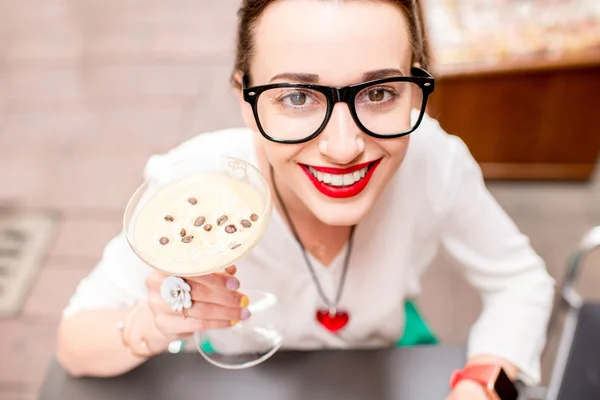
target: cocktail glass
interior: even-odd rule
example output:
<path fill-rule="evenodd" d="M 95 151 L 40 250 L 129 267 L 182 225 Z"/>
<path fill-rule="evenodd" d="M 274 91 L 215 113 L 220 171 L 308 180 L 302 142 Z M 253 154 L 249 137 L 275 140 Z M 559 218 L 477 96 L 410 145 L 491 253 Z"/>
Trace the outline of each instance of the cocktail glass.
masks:
<path fill-rule="evenodd" d="M 257 168 L 242 160 L 225 156 L 205 155 L 191 158 L 163 167 L 152 173 L 152 177 L 141 185 L 131 197 L 124 214 L 124 232 L 130 246 L 140 259 L 153 268 L 167 275 L 185 278 L 200 276 L 223 271 L 246 255 L 259 241 L 267 229 L 272 212 L 273 203 L 269 186 L 264 177 Z M 224 182 L 232 178 L 259 191 L 263 207 L 255 213 L 257 217 L 241 240 L 221 252 L 205 255 L 201 247 L 193 248 L 193 252 L 180 253 L 176 259 L 167 260 L 154 257 L 150 251 L 145 251 L 136 238 L 136 231 L 140 213 L 149 219 L 148 213 L 141 213 L 145 206 L 158 194 L 185 179 L 197 177 L 206 174 L 222 178 Z M 283 319 L 281 307 L 278 298 L 273 294 L 264 290 L 246 289 L 240 289 L 251 300 L 247 308 L 251 314 L 250 318 L 223 329 L 197 331 L 193 336 L 193 340 L 199 352 L 206 360 L 219 367 L 230 369 L 240 369 L 254 366 L 266 360 L 280 348 L 283 340 Z M 209 187 L 200 187 L 191 185 L 189 191 L 201 200 L 200 196 L 210 196 L 220 182 L 219 178 Z M 151 218 L 165 219 L 165 215 L 151 215 Z M 160 233 L 150 232 L 149 235 L 155 235 L 158 242 Z M 203 234 L 199 227 L 194 234 L 199 235 Z M 216 228 L 214 221 L 208 221 Z M 187 220 L 187 227 L 191 226 Z"/>

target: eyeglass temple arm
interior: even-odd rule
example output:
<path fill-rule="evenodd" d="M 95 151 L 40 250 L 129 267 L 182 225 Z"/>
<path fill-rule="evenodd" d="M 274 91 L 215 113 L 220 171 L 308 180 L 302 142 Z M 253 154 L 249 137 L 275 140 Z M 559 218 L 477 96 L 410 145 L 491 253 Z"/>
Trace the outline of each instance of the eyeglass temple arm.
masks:
<path fill-rule="evenodd" d="M 241 81 L 242 89 L 248 88 L 250 83 L 250 78 L 248 74 L 243 74 Z"/>
<path fill-rule="evenodd" d="M 430 73 L 423 69 L 418 67 L 412 67 L 411 70 L 411 75 L 415 77 L 418 77 L 429 78 L 433 79 L 433 77 Z"/>

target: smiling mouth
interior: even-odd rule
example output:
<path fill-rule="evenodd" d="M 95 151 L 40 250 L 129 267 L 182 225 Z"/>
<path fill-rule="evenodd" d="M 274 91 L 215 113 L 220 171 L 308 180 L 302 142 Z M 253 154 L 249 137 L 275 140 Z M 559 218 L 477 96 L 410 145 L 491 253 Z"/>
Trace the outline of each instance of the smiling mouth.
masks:
<path fill-rule="evenodd" d="M 345 173 L 339 173 L 323 172 L 320 170 L 315 169 L 315 167 L 311 166 L 308 167 L 308 171 L 319 181 L 332 186 L 339 187 L 350 186 L 358 182 L 364 178 L 374 162 L 368 163 L 368 165 L 353 172 Z"/>
<path fill-rule="evenodd" d="M 372 161 L 346 168 L 341 168 L 321 167 L 299 164 L 313 184 L 321 193 L 333 198 L 346 198 L 355 196 L 362 192 L 366 187 L 375 170 L 382 159 Z"/>

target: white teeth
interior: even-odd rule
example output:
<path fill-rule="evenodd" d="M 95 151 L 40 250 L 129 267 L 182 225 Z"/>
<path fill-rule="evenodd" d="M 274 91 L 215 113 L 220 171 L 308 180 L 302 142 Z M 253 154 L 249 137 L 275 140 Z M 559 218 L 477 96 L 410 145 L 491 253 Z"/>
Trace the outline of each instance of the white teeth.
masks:
<path fill-rule="evenodd" d="M 338 174 L 324 173 L 316 170 L 312 167 L 307 168 L 311 174 L 318 180 L 327 184 L 338 187 L 351 185 L 359 181 L 365 177 L 368 170 L 368 166 L 352 173 L 344 174 Z"/>
<path fill-rule="evenodd" d="M 343 183 L 345 186 L 352 185 L 354 182 L 353 174 L 346 174 L 342 175 L 343 179 Z"/>
<path fill-rule="evenodd" d="M 343 186 L 343 177 L 342 175 L 332 174 L 332 180 L 331 184 L 334 186 Z"/>

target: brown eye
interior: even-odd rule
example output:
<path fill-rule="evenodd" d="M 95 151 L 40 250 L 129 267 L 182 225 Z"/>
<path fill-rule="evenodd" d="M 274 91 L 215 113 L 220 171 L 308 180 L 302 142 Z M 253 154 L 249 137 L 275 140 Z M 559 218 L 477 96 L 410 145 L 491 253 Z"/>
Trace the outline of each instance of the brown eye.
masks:
<path fill-rule="evenodd" d="M 380 102 L 384 100 L 385 98 L 385 91 L 384 91 L 380 89 L 374 89 L 369 91 L 368 96 L 369 100 L 373 102 Z"/>

